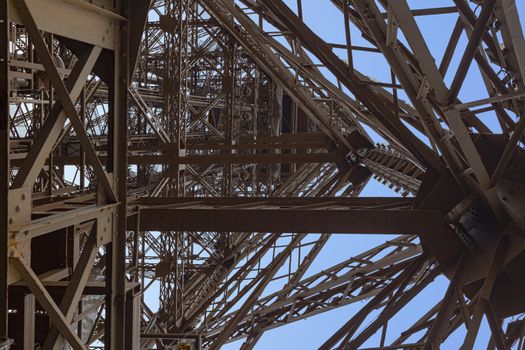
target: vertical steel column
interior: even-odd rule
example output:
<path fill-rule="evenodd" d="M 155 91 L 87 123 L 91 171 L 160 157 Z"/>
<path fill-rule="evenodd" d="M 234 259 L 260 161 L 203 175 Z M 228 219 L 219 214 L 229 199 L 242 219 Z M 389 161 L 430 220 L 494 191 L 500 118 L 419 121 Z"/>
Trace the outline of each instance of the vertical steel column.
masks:
<path fill-rule="evenodd" d="M 33 294 L 28 294 L 23 297 L 23 330 L 24 334 L 23 345 L 23 350 L 35 350 L 35 298 Z"/>
<path fill-rule="evenodd" d="M 7 290 L 7 276 L 8 264 L 7 247 L 9 227 L 8 218 L 9 165 L 9 117 L 10 113 L 9 100 L 10 95 L 9 90 L 9 67 L 8 63 L 9 55 L 9 28 L 8 5 L 7 1 L 0 2 L 0 338 L 7 338 L 8 331 L 7 322 L 8 311 Z"/>
<path fill-rule="evenodd" d="M 104 345 L 113 350 L 120 350 L 125 348 L 126 328 L 125 318 L 126 300 L 126 252 L 127 216 L 126 209 L 128 165 L 127 161 L 128 145 L 128 113 L 129 59 L 129 48 L 128 21 L 118 22 L 119 29 L 115 41 L 113 86 L 112 95 L 108 98 L 113 101 L 111 110 L 113 119 L 110 130 L 112 134 L 112 145 L 108 145 L 112 151 L 113 188 L 116 192 L 119 203 L 117 210 L 116 222 L 114 228 L 112 242 L 108 247 L 111 251 L 111 285 L 110 312 L 106 315 L 111 318 L 105 322 L 110 324 L 110 342 Z M 124 17 L 129 18 L 129 0 L 121 0 L 118 4 L 119 11 Z"/>
<path fill-rule="evenodd" d="M 225 128 L 225 140 L 230 147 L 225 152 L 231 155 L 234 142 L 234 137 L 233 133 L 235 120 L 235 98 L 236 94 L 235 90 L 236 72 L 235 66 L 236 62 L 235 57 L 235 42 L 233 38 L 227 37 L 228 43 L 224 51 L 225 55 L 224 60 L 224 71 L 223 88 L 226 94 L 225 101 L 225 106 L 223 113 Z M 223 195 L 228 196 L 232 196 L 232 181 L 233 163 L 228 163 L 224 164 L 223 181 Z"/>
<path fill-rule="evenodd" d="M 178 80 L 176 84 L 177 104 L 177 108 L 176 113 L 177 123 L 175 132 L 175 136 L 177 144 L 177 150 L 179 155 L 186 155 L 186 142 L 185 138 L 186 130 L 186 120 L 187 114 L 186 97 L 187 87 L 189 74 L 187 66 L 187 58 L 188 42 L 190 19 L 189 1 L 184 1 L 178 1 L 179 32 L 177 46 L 178 50 L 177 57 L 177 68 Z M 185 196 L 185 165 L 178 165 L 176 176 L 176 186 L 175 190 L 178 196 Z M 171 34 L 176 38 L 176 33 Z"/>

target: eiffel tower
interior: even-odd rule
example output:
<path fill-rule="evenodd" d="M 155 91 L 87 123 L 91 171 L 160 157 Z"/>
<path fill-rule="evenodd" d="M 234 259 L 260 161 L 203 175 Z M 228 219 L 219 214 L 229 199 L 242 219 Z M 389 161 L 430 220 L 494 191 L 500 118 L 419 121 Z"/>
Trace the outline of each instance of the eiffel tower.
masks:
<path fill-rule="evenodd" d="M 0 3 L 0 327 L 0 349 L 31 350 L 85 349 L 172 350 L 265 349 L 269 348 L 332 349 L 525 349 L 525 40 L 519 16 L 525 14 L 523 0 L 325 0 L 5 0 Z"/>

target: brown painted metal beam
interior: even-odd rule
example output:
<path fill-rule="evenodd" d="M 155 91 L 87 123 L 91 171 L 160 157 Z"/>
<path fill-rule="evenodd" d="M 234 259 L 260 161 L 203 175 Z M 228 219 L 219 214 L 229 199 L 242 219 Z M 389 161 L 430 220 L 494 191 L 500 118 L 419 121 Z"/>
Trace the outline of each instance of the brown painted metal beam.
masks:
<path fill-rule="evenodd" d="M 458 95 L 459 91 L 468 72 L 476 51 L 478 50 L 486 30 L 488 22 L 492 16 L 492 13 L 498 1 L 496 0 L 485 0 L 483 3 L 481 12 L 479 18 L 476 20 L 473 31 L 459 65 L 450 87 L 450 92 L 448 98 L 450 103 L 454 103 Z"/>
<path fill-rule="evenodd" d="M 10 164 L 9 160 L 10 148 L 10 80 L 8 74 L 9 70 L 8 59 L 10 52 L 9 46 L 10 27 L 8 6 L 7 1 L 0 2 L 0 338 L 8 338 L 8 291 L 7 286 L 8 282 L 8 248 L 9 226 L 9 210 L 8 206 L 10 171 Z"/>
<path fill-rule="evenodd" d="M 310 207 L 315 206 L 319 208 L 330 206 L 343 206 L 354 207 L 358 209 L 369 209 L 408 208 L 413 204 L 413 198 L 383 197 L 330 197 L 260 197 L 256 198 L 252 197 L 142 197 L 128 203 L 131 205 L 138 205 L 144 208 L 151 206 L 162 206 L 167 207 L 175 205 L 180 208 L 185 208 L 197 206 L 237 206 L 241 205 L 245 208 L 271 207 L 272 206 L 291 207 L 306 206 Z"/>
<path fill-rule="evenodd" d="M 140 223 L 140 230 L 165 231 L 219 231 L 242 232 L 272 232 L 279 233 L 283 232 L 318 233 L 324 232 L 333 233 L 408 234 L 438 235 L 450 228 L 445 222 L 442 214 L 438 211 L 371 209 L 350 209 L 343 207 L 329 208 L 289 208 L 279 207 L 254 209 L 234 208 L 226 206 L 204 207 L 185 208 L 177 207 L 171 208 L 161 205 L 157 207 L 151 206 L 141 208 Z M 131 221 L 136 220 L 132 216 Z"/>
<path fill-rule="evenodd" d="M 128 156 L 128 160 L 129 164 L 164 164 L 168 165 L 191 164 L 259 164 L 282 163 L 337 163 L 345 160 L 342 155 L 331 153 L 284 154 L 275 154 L 267 153 L 265 154 L 219 154 L 179 156 L 175 155 L 132 155 Z M 55 164 L 70 165 L 76 165 L 80 164 L 80 158 L 77 156 L 64 156 L 54 158 Z M 102 161 L 106 160 L 108 156 L 99 156 L 98 158 Z"/>

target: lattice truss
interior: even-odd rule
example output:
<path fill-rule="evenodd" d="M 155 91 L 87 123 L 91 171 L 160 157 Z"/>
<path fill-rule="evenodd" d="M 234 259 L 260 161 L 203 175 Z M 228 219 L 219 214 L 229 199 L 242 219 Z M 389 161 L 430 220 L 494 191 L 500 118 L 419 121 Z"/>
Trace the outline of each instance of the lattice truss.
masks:
<path fill-rule="evenodd" d="M 327 0 L 322 4 L 345 40 L 335 43 L 307 20 L 307 1 L 261 0 L 10 0 L 0 3 L 0 144 L 0 252 L 1 348 L 28 349 L 220 349 L 229 342 L 243 350 L 255 349 L 265 332 L 297 321 L 315 322 L 317 315 L 341 308 L 349 311 L 342 325 L 319 327 L 313 349 L 425 349 L 452 348 L 525 349 L 525 152 L 525 42 L 519 18 L 520 0 L 444 0 L 436 3 L 404 0 Z M 385 197 L 361 197 L 369 183 L 386 185 Z M 331 266 L 322 265 L 334 259 L 333 241 L 341 242 L 342 234 L 349 249 Z M 479 331 L 485 321 L 491 334 Z"/>

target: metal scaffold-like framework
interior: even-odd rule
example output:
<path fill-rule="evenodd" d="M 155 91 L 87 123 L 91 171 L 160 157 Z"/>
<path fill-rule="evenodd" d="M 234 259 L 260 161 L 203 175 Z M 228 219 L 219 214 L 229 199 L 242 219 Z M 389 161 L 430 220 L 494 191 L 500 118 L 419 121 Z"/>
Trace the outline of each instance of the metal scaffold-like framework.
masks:
<path fill-rule="evenodd" d="M 463 350 L 479 348 L 483 319 L 490 328 L 487 349 L 525 349 L 525 41 L 518 14 L 521 0 L 446 0 L 448 6 L 423 8 L 408 0 L 325 0 L 323 5 L 340 23 L 342 42 L 332 43 L 305 19 L 303 0 L 3 0 L 0 7 L 0 349 L 152 349 L 217 350 L 234 341 L 241 350 L 254 349 L 267 331 L 353 304 L 344 323 L 331 334 L 319 328 L 317 349 L 439 349 L 453 334 Z M 344 234 L 358 241 L 369 235 L 392 235 L 381 244 L 343 257 L 335 265 L 319 269 L 331 253 L 329 241 Z M 398 196 L 360 197 L 370 180 L 382 183 Z M 426 21 L 438 17 L 452 23 L 449 34 L 429 36 Z M 413 301 L 428 290 L 436 298 L 415 316 L 407 311 Z M 371 77 L 361 58 L 374 56 L 381 81 Z M 438 278 L 447 282 L 445 289 L 435 286 Z"/>

